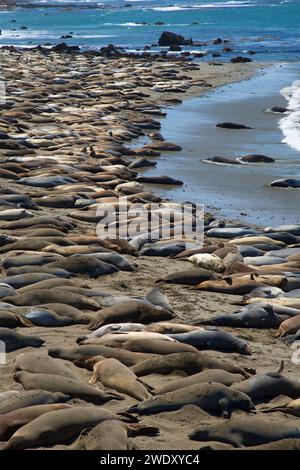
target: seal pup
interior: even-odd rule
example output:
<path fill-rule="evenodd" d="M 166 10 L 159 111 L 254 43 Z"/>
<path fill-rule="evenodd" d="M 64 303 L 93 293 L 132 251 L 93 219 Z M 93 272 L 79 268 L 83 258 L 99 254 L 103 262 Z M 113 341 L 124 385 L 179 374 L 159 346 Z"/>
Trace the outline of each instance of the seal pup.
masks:
<path fill-rule="evenodd" d="M 86 361 L 87 365 L 93 366 L 93 375 L 89 382 L 89 383 L 94 384 L 99 379 L 105 387 L 109 388 L 130 396 L 140 401 L 144 400 L 150 396 L 149 390 L 137 377 L 129 368 L 116 359 L 112 358 L 103 358 L 97 357 Z"/>

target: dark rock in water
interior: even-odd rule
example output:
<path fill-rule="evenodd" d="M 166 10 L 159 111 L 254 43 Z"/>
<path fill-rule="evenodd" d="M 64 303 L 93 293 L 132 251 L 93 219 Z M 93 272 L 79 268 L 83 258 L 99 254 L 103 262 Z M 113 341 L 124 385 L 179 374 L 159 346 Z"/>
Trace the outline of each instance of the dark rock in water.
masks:
<path fill-rule="evenodd" d="M 222 44 L 223 40 L 220 38 L 216 38 L 218 39 L 213 40 L 213 44 L 215 45 Z"/>
<path fill-rule="evenodd" d="M 237 160 L 225 157 L 219 156 L 213 156 L 215 157 L 210 157 L 204 160 L 204 162 L 213 163 L 231 164 L 240 165 L 241 163 Z"/>
<path fill-rule="evenodd" d="M 182 35 L 176 34 L 172 32 L 164 31 L 161 35 L 158 42 L 159 46 L 187 45 L 193 45 L 193 43 L 192 39 L 185 39 Z"/>
<path fill-rule="evenodd" d="M 223 56 L 219 53 L 214 53 L 213 52 L 212 57 L 220 57 Z"/>
<path fill-rule="evenodd" d="M 236 130 L 241 129 L 252 129 L 252 128 L 242 124 L 230 122 L 223 122 L 218 124 L 215 126 L 219 128 L 232 129 Z"/>
<path fill-rule="evenodd" d="M 229 52 L 233 52 L 233 49 L 230 47 L 225 47 L 221 50 L 224 52 L 228 53 Z"/>
<path fill-rule="evenodd" d="M 176 44 L 172 45 L 171 45 L 169 49 L 169 51 L 182 51 L 182 47 L 178 45 L 174 45 Z"/>
<path fill-rule="evenodd" d="M 73 38 L 73 36 L 69 34 L 65 35 L 63 35 L 62 34 L 61 39 L 69 39 Z"/>
<path fill-rule="evenodd" d="M 103 55 L 110 56 L 114 55 L 114 56 L 122 54 L 121 53 L 121 48 L 119 48 L 113 45 L 114 44 L 109 44 L 108 46 L 104 47 L 101 48 L 100 51 Z"/>
<path fill-rule="evenodd" d="M 153 23 L 156 25 L 160 25 L 158 26 L 163 25 L 166 23 L 160 21 Z"/>
<path fill-rule="evenodd" d="M 254 55 L 258 53 L 255 51 L 251 50 L 246 52 L 249 53 L 247 54 Z"/>
<path fill-rule="evenodd" d="M 240 158 L 239 159 L 240 161 L 250 163 L 262 163 L 260 162 L 267 163 L 272 163 L 276 161 L 272 158 L 264 155 L 257 154 L 253 154 L 255 155 L 247 155 Z"/>
<path fill-rule="evenodd" d="M 151 46 L 146 45 L 143 50 L 146 51 L 151 50 Z"/>
<path fill-rule="evenodd" d="M 29 28 L 26 26 L 21 26 L 20 29 L 22 30 L 26 30 Z"/>
<path fill-rule="evenodd" d="M 79 46 L 69 46 L 65 43 L 61 43 L 51 48 L 51 51 L 62 53 L 67 53 L 76 52 L 80 51 L 80 50 Z"/>
<path fill-rule="evenodd" d="M 300 188 L 300 179 L 287 178 L 285 179 L 281 179 L 273 181 L 270 185 L 273 187 L 293 188 Z"/>
<path fill-rule="evenodd" d="M 251 59 L 247 57 L 238 56 L 231 59 L 232 64 L 233 63 L 245 63 L 252 62 L 252 59 Z"/>
<path fill-rule="evenodd" d="M 275 106 L 271 108 L 271 111 L 275 113 L 284 113 L 288 111 L 288 109 L 284 107 L 276 106 Z"/>

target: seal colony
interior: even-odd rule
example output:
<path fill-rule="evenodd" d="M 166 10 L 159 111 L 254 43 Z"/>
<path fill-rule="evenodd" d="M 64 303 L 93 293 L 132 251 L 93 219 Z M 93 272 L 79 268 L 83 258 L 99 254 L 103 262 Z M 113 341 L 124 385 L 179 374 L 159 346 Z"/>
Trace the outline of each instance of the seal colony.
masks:
<path fill-rule="evenodd" d="M 40 49 L 21 51 L 5 48 L 0 51 L 7 88 L 6 104 L 1 105 L 0 122 L 0 339 L 7 348 L 7 363 L 1 366 L 0 403 L 0 449 L 143 449 L 256 448 L 260 445 L 297 448 L 300 384 L 296 366 L 290 360 L 293 353 L 290 344 L 300 336 L 300 225 L 258 228 L 215 219 L 211 214 L 204 214 L 204 245 L 177 232 L 176 217 L 182 214 L 183 204 L 162 200 L 153 192 L 155 185 L 177 186 L 184 183 L 169 176 L 149 176 L 143 172 L 162 154 L 172 162 L 172 152 L 182 150 L 176 143 L 165 141 L 159 130 L 167 106 L 180 101 L 178 95 L 200 94 L 211 87 L 247 77 L 254 68 L 246 64 L 225 64 L 221 67 L 162 57 L 106 57 L 98 53 L 62 52 Z M 128 221 L 108 222 L 108 229 L 117 228 L 123 236 L 107 237 L 95 232 L 105 224 L 99 209 L 120 208 L 125 201 L 129 202 Z M 160 230 L 163 212 L 172 209 L 169 236 L 149 239 L 147 220 L 152 201 L 159 205 L 151 214 L 153 227 Z M 140 225 L 139 235 L 130 236 L 131 222 Z M 192 227 L 198 222 L 192 210 L 188 216 Z M 250 158 L 251 163 L 261 162 L 261 158 Z"/>

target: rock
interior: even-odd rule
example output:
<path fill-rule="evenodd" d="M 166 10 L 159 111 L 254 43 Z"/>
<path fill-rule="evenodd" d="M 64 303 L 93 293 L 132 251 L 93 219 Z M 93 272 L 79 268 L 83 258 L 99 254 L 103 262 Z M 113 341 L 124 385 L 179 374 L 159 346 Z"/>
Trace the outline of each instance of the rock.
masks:
<path fill-rule="evenodd" d="M 113 45 L 114 44 L 109 44 L 108 46 L 104 47 L 101 48 L 100 51 L 103 55 L 110 56 L 114 55 L 114 56 L 122 54 L 121 53 L 121 48 L 119 48 Z"/>
<path fill-rule="evenodd" d="M 223 40 L 220 38 L 218 38 L 214 40 L 213 43 L 215 45 L 222 44 Z"/>
<path fill-rule="evenodd" d="M 219 53 L 214 53 L 213 52 L 212 57 L 220 57 L 223 56 Z"/>
<path fill-rule="evenodd" d="M 159 46 L 187 45 L 193 45 L 193 43 L 192 39 L 185 39 L 182 35 L 176 34 L 172 32 L 164 31 L 161 35 L 158 42 Z"/>
<path fill-rule="evenodd" d="M 232 48 L 227 46 L 228 47 L 225 47 L 221 50 L 224 52 L 228 53 L 229 52 L 233 52 L 233 49 Z"/>
<path fill-rule="evenodd" d="M 73 36 L 69 34 L 65 35 L 63 35 L 62 34 L 61 39 L 71 39 Z"/>
<path fill-rule="evenodd" d="M 176 44 L 172 45 L 171 45 L 169 49 L 169 51 L 182 51 L 182 47 L 178 45 L 174 45 Z"/>
<path fill-rule="evenodd" d="M 69 53 L 76 52 L 80 51 L 80 50 L 79 46 L 69 46 L 65 43 L 61 43 L 56 45 L 51 48 L 51 51 L 62 53 Z"/>
<path fill-rule="evenodd" d="M 242 124 L 230 122 L 223 122 L 218 124 L 215 126 L 219 128 L 232 129 L 236 130 L 241 129 L 252 129 L 252 128 Z"/>
<path fill-rule="evenodd" d="M 245 63 L 252 62 L 252 60 L 251 59 L 247 57 L 238 56 L 231 59 L 232 64 L 233 63 Z"/>
<path fill-rule="evenodd" d="M 156 25 L 160 25 L 158 26 L 163 25 L 166 23 L 160 21 L 153 23 Z"/>
<path fill-rule="evenodd" d="M 264 155 L 259 154 L 255 154 L 253 155 L 247 155 L 240 158 L 239 157 L 239 161 L 249 163 L 272 163 L 276 161 L 272 158 Z"/>

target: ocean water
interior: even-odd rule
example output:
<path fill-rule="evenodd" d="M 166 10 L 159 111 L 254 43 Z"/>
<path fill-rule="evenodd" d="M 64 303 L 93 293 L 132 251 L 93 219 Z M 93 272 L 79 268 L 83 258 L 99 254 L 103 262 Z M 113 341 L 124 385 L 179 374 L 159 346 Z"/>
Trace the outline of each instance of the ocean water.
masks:
<path fill-rule="evenodd" d="M 110 42 L 130 50 L 137 50 L 157 42 L 162 31 L 170 30 L 198 41 L 210 41 L 217 37 L 227 38 L 231 40 L 235 55 L 244 53 L 249 50 L 255 51 L 257 60 L 265 61 L 272 60 L 300 60 L 300 48 L 299 26 L 300 18 L 300 0 L 203 0 L 111 0 L 101 3 L 88 0 L 83 1 L 61 0 L 32 0 L 28 3 L 34 4 L 36 8 L 21 8 L 6 12 L 0 12 L 0 44 L 11 44 L 22 46 L 61 42 L 61 36 L 72 32 L 72 38 L 65 40 L 68 44 L 91 48 L 98 48 Z M 213 46 L 209 44 L 196 49 L 210 52 L 220 51 L 221 46 Z M 232 54 L 223 54 L 223 60 L 231 59 Z M 28 29 L 19 29 L 25 25 Z M 164 25 L 156 25 L 160 21 Z"/>

